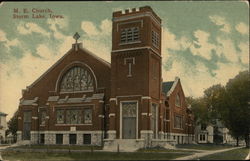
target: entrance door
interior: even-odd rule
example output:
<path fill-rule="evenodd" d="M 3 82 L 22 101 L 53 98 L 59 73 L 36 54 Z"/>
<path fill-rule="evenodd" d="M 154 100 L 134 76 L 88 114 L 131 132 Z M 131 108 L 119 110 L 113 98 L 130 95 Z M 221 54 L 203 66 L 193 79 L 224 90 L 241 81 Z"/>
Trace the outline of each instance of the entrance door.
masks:
<path fill-rule="evenodd" d="M 152 112 L 151 119 L 151 129 L 153 132 L 153 138 L 156 139 L 157 133 L 157 104 L 152 103 L 151 108 L 151 114 Z"/>
<path fill-rule="evenodd" d="M 31 111 L 25 111 L 23 114 L 23 140 L 30 140 L 31 123 Z"/>
<path fill-rule="evenodd" d="M 122 138 L 125 139 L 136 139 L 136 126 L 137 108 L 137 102 L 122 102 L 122 106 L 121 110 L 122 114 Z"/>

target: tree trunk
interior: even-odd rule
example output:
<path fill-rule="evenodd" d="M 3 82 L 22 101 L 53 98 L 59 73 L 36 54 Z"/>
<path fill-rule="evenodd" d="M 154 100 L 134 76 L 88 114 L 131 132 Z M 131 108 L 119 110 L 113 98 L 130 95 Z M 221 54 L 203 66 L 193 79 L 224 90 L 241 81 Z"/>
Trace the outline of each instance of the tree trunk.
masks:
<path fill-rule="evenodd" d="M 238 148 L 239 144 L 239 137 L 236 137 L 236 145 Z"/>
<path fill-rule="evenodd" d="M 249 144 L 249 134 L 246 134 L 245 137 L 246 148 L 249 148 L 250 147 Z"/>

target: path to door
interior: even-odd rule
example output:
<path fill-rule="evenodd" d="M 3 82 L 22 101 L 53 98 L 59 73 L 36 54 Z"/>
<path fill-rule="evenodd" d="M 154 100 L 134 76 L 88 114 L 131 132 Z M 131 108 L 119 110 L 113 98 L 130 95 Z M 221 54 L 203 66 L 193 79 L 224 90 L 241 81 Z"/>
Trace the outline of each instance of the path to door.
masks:
<path fill-rule="evenodd" d="M 235 147 L 233 148 L 229 148 L 220 150 L 216 150 L 210 151 L 212 150 L 207 151 L 209 150 L 205 150 L 202 152 L 194 153 L 194 154 L 189 156 L 177 158 L 173 160 L 192 160 L 196 159 L 212 154 L 223 152 L 235 149 L 243 148 L 241 147 Z M 193 149 L 188 149 L 191 150 Z"/>

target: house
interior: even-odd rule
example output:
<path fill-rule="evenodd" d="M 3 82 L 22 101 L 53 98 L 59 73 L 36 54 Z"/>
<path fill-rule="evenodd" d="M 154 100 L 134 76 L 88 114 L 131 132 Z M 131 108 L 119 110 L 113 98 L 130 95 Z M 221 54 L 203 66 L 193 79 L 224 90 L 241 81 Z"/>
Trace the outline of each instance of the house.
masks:
<path fill-rule="evenodd" d="M 135 148 L 159 146 L 164 146 L 174 139 L 178 143 L 185 143 L 193 137 L 193 121 L 192 112 L 187 106 L 179 78 L 175 80 L 169 90 L 166 90 L 162 78 L 161 68 L 162 64 L 161 47 L 161 20 L 153 10 L 148 5 L 131 11 L 127 10 L 123 13 L 119 11 L 113 13 L 112 43 L 111 59 L 111 63 L 107 62 L 82 46 L 82 43 L 77 43 L 78 34 L 74 35 L 76 42 L 69 51 L 33 83 L 23 90 L 22 97 L 19 105 L 17 141 L 27 140 L 34 144 L 57 144 L 98 145 L 109 149 L 110 147 L 115 148 L 120 144 L 120 148 Z"/>
<path fill-rule="evenodd" d="M 4 140 L 5 142 L 5 133 L 7 129 L 7 127 L 6 116 L 8 115 L 2 112 L 0 112 L 0 142 L 1 144 Z"/>

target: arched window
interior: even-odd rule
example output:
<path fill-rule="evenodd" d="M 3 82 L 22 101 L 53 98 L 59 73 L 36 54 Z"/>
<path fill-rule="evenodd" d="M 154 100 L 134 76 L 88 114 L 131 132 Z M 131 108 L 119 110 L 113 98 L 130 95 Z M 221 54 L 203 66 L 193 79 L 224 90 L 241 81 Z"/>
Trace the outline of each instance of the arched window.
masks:
<path fill-rule="evenodd" d="M 93 91 L 94 89 L 94 83 L 92 75 L 89 71 L 82 67 L 76 66 L 68 70 L 64 75 L 61 80 L 60 88 L 60 92 L 68 92 L 85 91 Z"/>
<path fill-rule="evenodd" d="M 181 106 L 181 102 L 179 94 L 177 94 L 176 97 L 175 101 L 175 105 L 179 107 Z"/>

